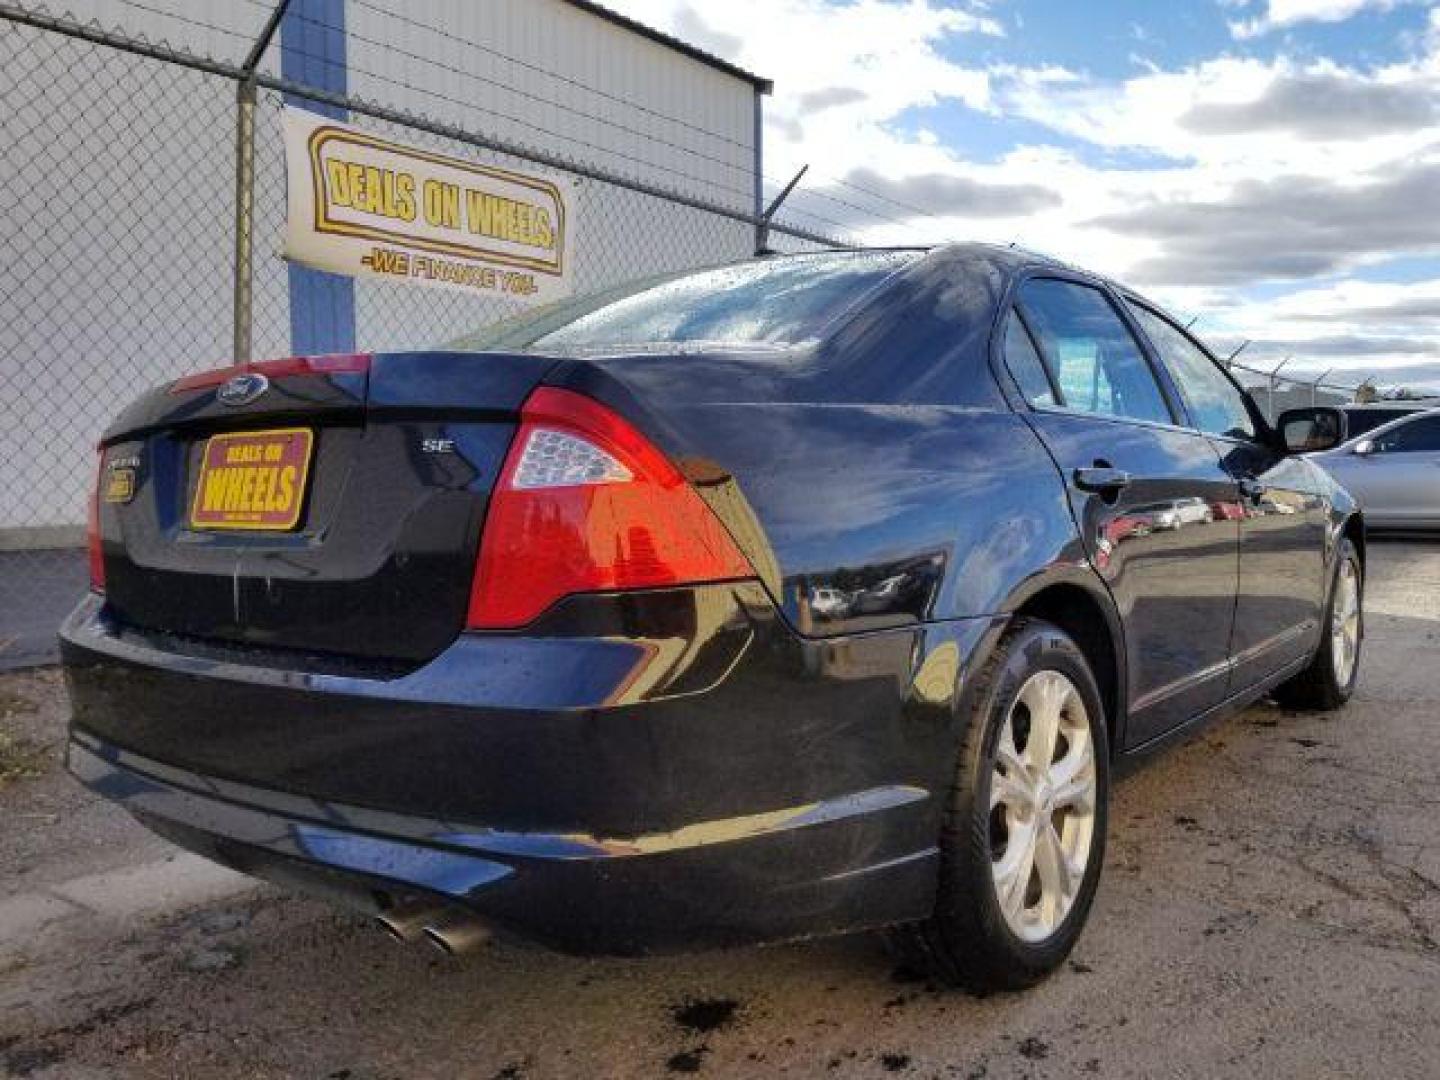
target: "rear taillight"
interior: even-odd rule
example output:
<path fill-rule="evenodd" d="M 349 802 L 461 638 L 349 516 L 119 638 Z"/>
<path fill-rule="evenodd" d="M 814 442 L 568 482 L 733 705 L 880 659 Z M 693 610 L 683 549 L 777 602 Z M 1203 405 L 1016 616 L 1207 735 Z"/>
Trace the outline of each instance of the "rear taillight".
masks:
<path fill-rule="evenodd" d="M 87 541 L 90 587 L 93 591 L 101 593 L 105 592 L 105 574 L 99 516 L 100 510 L 100 491 L 104 473 L 104 454 L 102 449 L 98 456 L 97 473 L 90 497 L 87 527 Z"/>
<path fill-rule="evenodd" d="M 755 572 L 719 520 L 670 461 L 626 421 L 595 401 L 566 389 L 540 388 L 523 405 L 522 420 L 492 496 L 483 534 L 467 619 L 470 629 L 508 629 L 526 625 L 561 597 L 582 592 L 631 590 L 755 577 Z"/>
<path fill-rule="evenodd" d="M 262 374 L 271 379 L 301 375 L 320 375 L 368 372 L 373 353 L 303 356 L 255 362 L 201 372 L 178 379 L 169 387 L 169 393 L 176 394 L 218 386 L 241 374 Z"/>

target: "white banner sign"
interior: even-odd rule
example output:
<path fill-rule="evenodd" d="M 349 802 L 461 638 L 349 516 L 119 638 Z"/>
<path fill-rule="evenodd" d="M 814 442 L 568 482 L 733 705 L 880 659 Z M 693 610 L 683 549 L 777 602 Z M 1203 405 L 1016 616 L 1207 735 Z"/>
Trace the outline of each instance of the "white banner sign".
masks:
<path fill-rule="evenodd" d="M 566 192 L 550 180 L 404 146 L 307 111 L 285 107 L 284 124 L 288 184 L 287 257 L 310 267 L 352 276 L 368 275 L 545 303 L 570 293 L 574 188 Z"/>

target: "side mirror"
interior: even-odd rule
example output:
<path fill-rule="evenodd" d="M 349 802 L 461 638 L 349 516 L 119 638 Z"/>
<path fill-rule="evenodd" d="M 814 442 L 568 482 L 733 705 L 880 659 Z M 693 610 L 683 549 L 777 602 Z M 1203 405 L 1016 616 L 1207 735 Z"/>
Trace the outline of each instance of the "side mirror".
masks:
<path fill-rule="evenodd" d="M 1346 417 L 1340 409 L 1329 407 L 1308 407 L 1288 410 L 1281 413 L 1276 422 L 1276 428 L 1287 452 L 1293 454 L 1309 453 L 1330 450 L 1344 441 L 1347 428 Z"/>
<path fill-rule="evenodd" d="M 1375 444 L 1371 439 L 1364 439 L 1355 444 L 1351 451 L 1355 454 L 1362 456 L 1368 456 L 1374 453 L 1376 449 Z"/>

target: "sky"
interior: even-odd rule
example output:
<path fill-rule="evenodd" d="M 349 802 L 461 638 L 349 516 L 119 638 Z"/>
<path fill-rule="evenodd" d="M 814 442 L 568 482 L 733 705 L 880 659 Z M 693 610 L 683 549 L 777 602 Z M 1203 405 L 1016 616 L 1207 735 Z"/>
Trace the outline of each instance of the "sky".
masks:
<path fill-rule="evenodd" d="M 973 239 L 1019 244 L 1117 278 L 1158 300 L 1224 353 L 1249 340 L 1242 362 L 1315 376 L 1334 368 L 1330 382 L 1440 387 L 1440 2 L 1418 0 L 611 0 L 611 6 L 775 81 L 764 106 L 766 187 L 776 189 L 803 163 L 811 168 L 788 207 L 795 223 L 876 244 Z"/>

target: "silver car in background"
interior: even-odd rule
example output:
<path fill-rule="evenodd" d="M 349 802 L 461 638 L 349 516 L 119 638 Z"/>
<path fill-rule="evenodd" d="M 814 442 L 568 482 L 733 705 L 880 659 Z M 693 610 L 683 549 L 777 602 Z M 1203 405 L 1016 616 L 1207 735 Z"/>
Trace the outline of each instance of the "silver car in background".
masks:
<path fill-rule="evenodd" d="M 1440 409 L 1432 409 L 1395 420 L 1352 438 L 1332 450 L 1311 456 L 1328 471 L 1362 504 L 1368 528 L 1440 529 Z"/>

